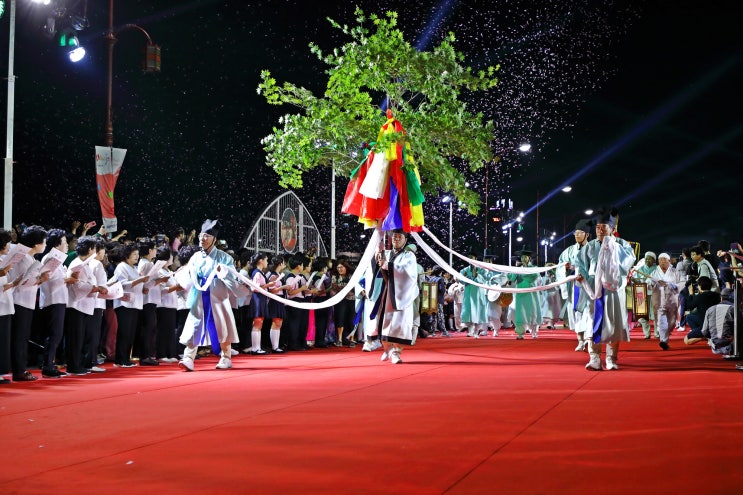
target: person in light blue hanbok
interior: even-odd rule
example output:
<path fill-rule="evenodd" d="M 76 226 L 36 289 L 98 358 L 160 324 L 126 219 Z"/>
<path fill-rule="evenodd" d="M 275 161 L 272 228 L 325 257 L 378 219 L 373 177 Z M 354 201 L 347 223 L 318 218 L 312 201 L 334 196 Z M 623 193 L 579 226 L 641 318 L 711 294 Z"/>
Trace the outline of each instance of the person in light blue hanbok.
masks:
<path fill-rule="evenodd" d="M 488 302 L 485 288 L 462 281 L 464 285 L 461 309 L 461 321 L 463 325 L 467 327 L 468 336 L 477 338 L 481 333 L 487 333 L 488 314 Z M 470 264 L 459 273 L 469 279 L 480 284 L 487 284 L 487 271 Z M 476 255 L 470 254 L 471 259 L 477 259 Z"/>
<path fill-rule="evenodd" d="M 567 322 L 569 327 L 575 331 L 578 343 L 574 351 L 579 352 L 585 351 L 587 344 L 586 336 L 591 328 L 585 324 L 582 314 L 588 304 L 588 299 L 585 291 L 581 289 L 580 284 L 570 282 L 560 285 L 561 294 L 565 302 L 564 311 L 567 317 L 562 320 Z M 574 233 L 575 243 L 564 250 L 559 257 L 559 265 L 556 271 L 556 277 L 558 281 L 564 280 L 575 272 L 576 260 L 579 252 L 588 242 L 593 225 L 590 220 L 580 219 L 576 225 Z"/>
<path fill-rule="evenodd" d="M 218 231 L 221 225 L 219 221 L 207 219 L 202 226 L 199 241 L 201 252 L 193 255 L 189 261 L 188 267 L 193 284 L 187 302 L 189 312 L 180 341 L 185 346 L 183 358 L 178 365 L 186 371 L 194 371 L 194 361 L 199 345 L 204 345 L 208 336 L 213 352 L 221 354 L 216 369 L 228 369 L 232 367 L 231 356 L 231 344 L 239 342 L 236 325 L 229 298 L 230 291 L 238 297 L 244 297 L 248 290 L 238 279 L 234 270 L 233 258 L 228 254 L 216 248 Z"/>
<path fill-rule="evenodd" d="M 617 209 L 601 209 L 595 218 L 597 239 L 592 240 L 581 249 L 576 260 L 577 281 L 587 293 L 590 301 L 583 315 L 591 325 L 588 340 L 588 350 L 591 358 L 585 367 L 590 370 L 601 370 L 601 344 L 606 344 L 606 370 L 618 370 L 617 360 L 620 341 L 629 341 L 629 333 L 627 327 L 626 300 L 625 289 L 627 276 L 635 261 L 634 251 L 629 242 L 613 235 L 618 215 Z"/>
<path fill-rule="evenodd" d="M 536 339 L 538 335 L 538 329 L 542 319 L 542 315 L 538 296 L 536 292 L 528 292 L 524 293 L 516 293 L 514 297 L 514 315 L 515 331 L 517 335 L 517 339 L 522 340 L 525 332 L 531 332 L 532 338 Z M 517 274 L 509 273 L 507 276 L 516 288 L 526 288 L 535 287 L 538 276 L 538 274 Z M 520 252 L 521 262 L 523 267 L 533 267 L 531 255 L 534 253 L 525 246 Z"/>

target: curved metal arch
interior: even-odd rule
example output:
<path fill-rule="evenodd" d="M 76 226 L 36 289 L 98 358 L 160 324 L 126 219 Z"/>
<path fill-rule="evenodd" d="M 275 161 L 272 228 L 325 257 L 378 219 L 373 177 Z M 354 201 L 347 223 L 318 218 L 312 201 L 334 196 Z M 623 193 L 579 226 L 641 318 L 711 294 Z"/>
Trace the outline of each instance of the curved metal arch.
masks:
<path fill-rule="evenodd" d="M 250 250 L 276 254 L 300 252 L 305 252 L 314 247 L 318 256 L 327 256 L 327 251 L 321 237 L 318 229 L 311 215 L 299 197 L 293 191 L 287 191 L 274 199 L 258 216 L 251 227 L 247 236 L 243 239 L 241 246 Z"/>

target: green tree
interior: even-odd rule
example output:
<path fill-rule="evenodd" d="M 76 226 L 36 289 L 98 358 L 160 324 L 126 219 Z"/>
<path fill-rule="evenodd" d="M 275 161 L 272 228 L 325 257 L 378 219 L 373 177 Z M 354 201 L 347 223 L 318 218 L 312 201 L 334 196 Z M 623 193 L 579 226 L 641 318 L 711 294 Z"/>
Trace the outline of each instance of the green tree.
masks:
<path fill-rule="evenodd" d="M 326 54 L 314 43 L 310 44 L 311 52 L 329 66 L 327 88 L 323 97 L 316 97 L 311 91 L 288 82 L 279 85 L 268 70 L 262 70 L 258 91 L 271 105 L 291 104 L 303 110 L 298 114 L 286 114 L 278 120 L 282 128 L 274 127 L 273 133 L 262 140 L 268 164 L 276 171 L 283 187 L 302 187 L 302 174 L 318 166 L 335 166 L 337 173 L 349 177 L 361 158 L 357 153 L 362 142 L 374 142 L 385 117 L 378 104 L 384 100 L 408 133 L 404 136 L 393 135 L 374 146 L 383 146 L 391 140 L 409 141 L 419 169 L 424 193 L 434 193 L 438 190 L 451 192 L 473 213 L 478 213 L 480 197 L 465 186 L 465 177 L 457 166 L 475 171 L 488 162 L 497 161 L 490 146 L 494 136 L 493 121 L 485 122 L 481 113 L 473 114 L 461 98 L 467 92 L 484 91 L 497 85 L 496 66 L 476 71 L 461 65 L 465 57 L 454 49 L 455 35 L 451 33 L 431 51 L 418 51 L 406 41 L 397 26 L 397 13 L 388 11 L 383 17 L 372 14 L 367 17 L 361 9 L 356 8 L 356 26 L 348 27 L 328 18 L 330 24 L 354 40 Z M 375 30 L 367 28 L 370 20 Z"/>

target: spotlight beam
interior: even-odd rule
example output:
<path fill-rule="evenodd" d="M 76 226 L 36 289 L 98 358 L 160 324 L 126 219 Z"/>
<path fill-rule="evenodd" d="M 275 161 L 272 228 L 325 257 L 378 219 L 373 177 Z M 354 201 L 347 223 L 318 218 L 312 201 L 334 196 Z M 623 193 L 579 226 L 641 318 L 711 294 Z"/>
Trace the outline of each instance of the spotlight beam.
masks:
<path fill-rule="evenodd" d="M 634 189 L 632 193 L 626 196 L 614 204 L 621 206 L 651 189 L 662 181 L 673 175 L 682 171 L 692 164 L 700 160 L 715 151 L 717 151 L 729 142 L 739 137 L 743 132 L 743 126 L 739 126 L 714 141 L 707 144 L 700 149 L 674 164 L 668 168 L 663 168 L 663 173 L 658 175 L 651 180 L 646 182 L 640 187 Z"/>
<path fill-rule="evenodd" d="M 636 138 L 643 135 L 650 128 L 656 125 L 673 112 L 701 93 L 718 80 L 727 72 L 738 64 L 743 58 L 743 51 L 728 59 L 696 83 L 689 85 L 690 89 L 677 94 L 674 98 L 656 110 L 647 118 L 590 161 L 556 188 L 547 194 L 534 205 L 525 211 L 525 214 L 529 214 L 560 191 L 564 187 L 570 184 L 575 184 L 579 178 L 583 176 L 625 147 L 634 142 Z"/>

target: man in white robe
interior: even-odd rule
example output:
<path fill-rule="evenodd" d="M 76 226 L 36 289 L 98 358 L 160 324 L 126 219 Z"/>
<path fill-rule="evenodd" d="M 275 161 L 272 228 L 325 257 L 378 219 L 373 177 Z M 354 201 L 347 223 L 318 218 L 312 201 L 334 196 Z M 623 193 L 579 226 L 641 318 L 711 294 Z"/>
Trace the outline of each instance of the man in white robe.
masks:
<path fill-rule="evenodd" d="M 652 295 L 652 303 L 655 313 L 655 322 L 660 341 L 659 345 L 664 351 L 669 349 L 668 343 L 671 331 L 675 328 L 678 316 L 678 305 L 679 291 L 684 288 L 685 276 L 678 273 L 670 262 L 670 255 L 662 252 L 658 257 L 658 266 L 653 274 Z"/>
<path fill-rule="evenodd" d="M 216 248 L 217 238 L 220 221 L 207 219 L 202 226 L 199 241 L 201 252 L 193 255 L 189 261 L 188 267 L 193 285 L 187 301 L 189 312 L 179 343 L 185 345 L 184 354 L 178 366 L 187 371 L 193 371 L 198 346 L 210 342 L 214 353 L 221 354 L 216 369 L 228 369 L 232 367 L 231 356 L 231 344 L 239 342 L 236 325 L 229 297 L 230 292 L 242 298 L 246 289 L 235 276 L 233 259 L 230 255 Z"/>
<path fill-rule="evenodd" d="M 583 315 L 591 324 L 591 333 L 588 344 L 590 359 L 585 368 L 591 370 L 601 370 L 601 344 L 606 344 L 606 370 L 618 370 L 617 360 L 620 341 L 629 341 L 629 333 L 627 327 L 626 300 L 625 293 L 626 278 L 635 261 L 634 251 L 627 241 L 614 236 L 614 232 L 618 213 L 615 209 L 600 210 L 595 220 L 597 239 L 590 241 L 579 252 L 576 262 L 576 270 L 579 275 L 577 281 L 587 293 L 591 301 Z"/>
<path fill-rule="evenodd" d="M 414 302 L 419 295 L 418 280 L 418 266 L 415 254 L 409 250 L 404 250 L 408 236 L 400 229 L 396 229 L 392 234 L 392 250 L 378 250 L 376 254 L 376 260 L 381 269 L 382 275 L 385 282 L 385 287 L 381 296 L 383 305 L 377 318 L 384 350 L 381 361 L 389 360 L 393 364 L 402 363 L 401 354 L 403 345 L 411 345 L 413 338 L 414 312 Z"/>

